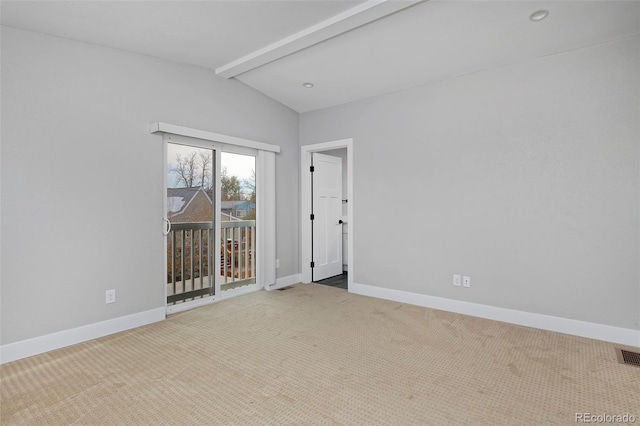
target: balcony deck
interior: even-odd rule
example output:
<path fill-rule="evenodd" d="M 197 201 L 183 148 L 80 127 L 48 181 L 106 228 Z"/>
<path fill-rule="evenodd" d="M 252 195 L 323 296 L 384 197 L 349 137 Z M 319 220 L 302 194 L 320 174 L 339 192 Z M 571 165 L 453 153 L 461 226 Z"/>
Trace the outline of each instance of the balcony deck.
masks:
<path fill-rule="evenodd" d="M 176 292 L 174 292 L 173 283 L 167 283 L 167 296 L 180 295 L 184 293 L 193 291 L 194 290 L 209 289 L 209 276 L 204 276 L 201 284 L 199 277 L 195 279 L 195 282 L 189 279 L 183 285 L 182 281 L 176 281 Z M 225 276 L 219 276 L 221 290 L 222 292 L 231 290 L 245 286 L 256 283 L 255 278 L 251 278 L 225 282 L 224 280 Z M 195 298 L 206 297 L 201 295 L 196 297 Z M 192 300 L 193 298 L 186 298 L 185 300 Z"/>
<path fill-rule="evenodd" d="M 192 300 L 210 295 L 214 281 L 208 272 L 215 269 L 215 262 L 213 250 L 213 224 L 209 222 L 174 223 L 168 235 L 167 254 L 168 263 L 167 268 L 167 303 L 171 304 L 186 300 Z M 221 243 L 219 281 L 221 285 L 221 292 L 255 283 L 255 221 L 226 221 L 221 223 Z"/>

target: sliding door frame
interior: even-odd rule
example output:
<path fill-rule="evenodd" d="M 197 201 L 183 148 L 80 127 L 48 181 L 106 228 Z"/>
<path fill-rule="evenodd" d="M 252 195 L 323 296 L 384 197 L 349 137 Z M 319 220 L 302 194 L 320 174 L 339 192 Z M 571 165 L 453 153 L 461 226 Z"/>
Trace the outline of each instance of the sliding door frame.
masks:
<path fill-rule="evenodd" d="M 168 164 L 168 158 L 169 144 L 185 146 L 211 152 L 213 161 L 211 173 L 212 182 L 215 184 L 213 194 L 219 194 L 220 179 L 218 179 L 220 168 L 220 152 L 210 147 L 205 147 L 200 144 L 191 144 L 167 140 L 163 137 L 164 151 L 164 158 L 165 168 Z M 220 203 L 219 196 L 212 200 L 212 214 L 210 218 L 213 228 L 213 253 L 219 253 L 220 249 Z M 220 270 L 219 260 L 219 256 L 213 256 L 213 264 L 209 266 L 209 280 L 212 280 L 213 293 L 204 297 L 187 302 L 183 301 L 183 305 L 199 301 L 205 301 L 210 298 L 213 298 L 220 293 L 220 288 L 219 279 L 216 279 L 216 274 L 212 275 L 212 271 L 216 272 Z M 167 206 L 167 173 L 165 170 L 163 198 L 164 196 L 164 205 Z M 168 243 L 166 237 L 164 242 L 165 266 L 165 271 L 168 266 Z M 167 216 L 164 219 L 167 226 L 165 233 L 169 234 L 174 225 Z M 175 312 L 175 307 L 180 305 L 168 305 L 167 313 Z M 186 279 L 182 277 L 183 289 L 186 285 Z M 191 251 L 191 263 L 193 264 L 194 253 Z M 165 287 L 165 300 L 168 300 L 167 291 Z M 172 269 L 172 276 L 176 274 L 176 269 Z M 202 234 L 198 243 L 202 245 Z M 172 257 L 172 268 L 176 259 Z M 211 238 L 210 231 L 207 234 L 209 239 Z M 193 233 L 192 236 L 192 250 L 193 248 Z M 185 247 L 181 246 L 184 254 Z M 184 238 L 181 243 L 184 245 Z M 193 290 L 196 290 L 194 283 Z"/>
<path fill-rule="evenodd" d="M 276 277 L 275 268 L 276 248 L 275 217 L 275 153 L 280 152 L 280 146 L 215 133 L 158 122 L 150 124 L 150 132 L 163 134 L 163 187 L 167 185 L 166 167 L 167 161 L 167 143 L 173 143 L 214 150 L 216 154 L 216 166 L 217 174 L 221 172 L 220 157 L 222 152 L 256 156 L 256 245 L 256 283 L 224 295 L 220 292 L 220 279 L 216 279 L 214 296 L 174 305 L 166 306 L 168 314 L 200 306 L 230 297 L 262 289 L 273 289 Z M 215 176 L 216 186 L 215 237 L 215 253 L 220 253 L 220 227 L 221 183 L 219 177 Z M 216 272 L 220 270 L 220 256 L 214 256 Z M 164 268 L 167 264 L 166 251 L 167 246 L 166 238 L 164 238 Z M 163 209 L 166 209 L 166 188 L 163 197 Z M 164 299 L 166 304 L 167 290 L 164 284 Z"/>

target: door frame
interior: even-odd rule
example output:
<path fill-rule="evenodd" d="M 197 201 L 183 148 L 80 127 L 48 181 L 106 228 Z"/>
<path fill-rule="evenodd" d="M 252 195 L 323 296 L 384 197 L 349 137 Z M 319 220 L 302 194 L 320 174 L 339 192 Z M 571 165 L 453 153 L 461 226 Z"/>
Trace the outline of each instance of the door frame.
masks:
<path fill-rule="evenodd" d="M 353 208 L 354 204 L 353 189 L 353 167 L 354 159 L 353 138 L 344 139 L 301 146 L 301 200 L 301 282 L 306 283 L 311 283 L 311 222 L 310 218 L 311 210 L 311 176 L 310 172 L 311 160 L 311 154 L 343 148 L 347 149 L 347 222 L 348 226 L 347 237 L 348 241 L 347 248 L 347 253 L 349 265 L 347 279 L 348 290 L 352 288 L 355 269 L 353 251 L 354 244 L 353 237 L 354 233 Z"/>
<path fill-rule="evenodd" d="M 257 194 L 256 219 L 258 246 L 256 257 L 256 288 L 247 291 L 255 291 L 261 288 L 268 289 L 276 283 L 276 163 L 275 155 L 281 151 L 280 146 L 266 143 L 163 122 L 154 122 L 149 124 L 149 133 L 162 135 L 163 146 L 162 179 L 163 185 L 162 218 L 166 213 L 166 187 L 167 141 L 172 142 L 183 137 L 190 139 L 189 145 L 195 145 L 191 142 L 196 139 L 208 146 L 230 152 L 235 148 L 249 148 L 257 151 L 256 168 L 256 180 L 263 183 L 256 188 Z M 170 310 L 176 312 L 198 306 L 197 302 L 187 307 L 187 303 L 175 305 L 180 307 Z M 200 303 L 204 304 L 227 298 L 219 294 L 211 299 Z M 164 244 L 164 268 L 166 268 L 166 237 L 162 237 Z M 166 281 L 166 271 L 159 271 L 159 278 L 163 278 L 161 282 Z M 163 290 L 166 307 L 166 285 Z M 228 297 L 244 294 L 239 291 Z M 161 221 L 162 229 L 166 229 L 165 222 Z"/>
<path fill-rule="evenodd" d="M 215 191 L 216 197 L 212 200 L 214 208 L 212 220 L 214 224 L 214 253 L 219 253 L 221 248 L 220 243 L 220 180 L 215 176 L 219 173 L 220 167 L 220 157 L 221 153 L 220 146 L 210 142 L 198 139 L 169 134 L 163 134 L 163 160 L 164 166 L 163 175 L 163 210 L 166 215 L 167 197 L 167 180 L 168 146 L 169 143 L 213 151 L 213 160 L 215 167 L 215 173 L 213 177 L 215 184 Z M 214 274 L 214 294 L 203 298 L 174 305 L 167 305 L 167 284 L 164 285 L 164 302 L 167 315 L 190 309 L 217 301 L 220 293 L 220 281 Z M 166 273 L 168 261 L 167 254 L 167 239 L 166 236 L 163 240 L 164 264 L 163 271 L 165 275 L 163 282 L 166 280 Z M 214 256 L 213 272 L 220 270 L 220 261 L 219 256 Z M 163 220 L 168 219 L 163 214 Z"/>
<path fill-rule="evenodd" d="M 204 149 L 211 150 L 215 153 L 214 158 L 216 175 L 214 176 L 215 186 L 214 233 L 214 253 L 219 253 L 221 249 L 220 241 L 221 237 L 220 225 L 221 221 L 221 181 L 219 177 L 221 170 L 221 154 L 225 152 L 230 153 L 255 156 L 256 160 L 256 181 L 259 177 L 264 178 L 264 168 L 260 161 L 262 157 L 257 149 L 240 145 L 230 145 L 211 140 L 200 139 L 187 136 L 164 133 L 163 138 L 164 172 L 163 183 L 164 187 L 163 194 L 163 205 L 166 210 L 166 197 L 167 175 L 166 170 L 168 155 L 168 144 L 170 143 Z M 257 250 L 256 263 L 256 284 L 250 284 L 235 291 L 223 294 L 221 290 L 221 283 L 217 274 L 214 279 L 214 294 L 203 298 L 174 305 L 167 305 L 167 295 L 166 284 L 164 288 L 164 297 L 166 313 L 171 314 L 179 312 L 265 288 L 263 273 L 264 268 L 257 265 L 264 262 L 260 253 L 263 250 Z M 263 188 L 257 189 L 256 218 L 256 228 L 261 240 L 266 239 L 261 236 L 266 230 L 261 231 L 260 227 L 264 228 L 262 201 L 265 197 Z M 163 237 L 164 243 L 164 271 L 167 266 L 167 239 Z M 220 271 L 220 256 L 214 255 L 214 271 Z"/>

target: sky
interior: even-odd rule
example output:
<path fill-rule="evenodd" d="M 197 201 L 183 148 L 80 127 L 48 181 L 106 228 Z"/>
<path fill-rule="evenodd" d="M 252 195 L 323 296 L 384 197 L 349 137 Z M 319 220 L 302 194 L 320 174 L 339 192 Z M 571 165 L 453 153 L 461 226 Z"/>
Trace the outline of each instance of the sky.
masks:
<path fill-rule="evenodd" d="M 223 168 L 227 167 L 228 176 L 236 176 L 241 180 L 252 178 L 252 172 L 255 168 L 255 157 L 251 156 L 221 152 L 221 164 Z M 168 162 L 167 171 L 174 165 L 177 153 L 184 156 L 194 151 L 211 151 L 198 148 L 170 143 L 168 144 L 167 159 Z M 167 185 L 170 187 L 177 187 L 174 173 L 167 173 Z"/>

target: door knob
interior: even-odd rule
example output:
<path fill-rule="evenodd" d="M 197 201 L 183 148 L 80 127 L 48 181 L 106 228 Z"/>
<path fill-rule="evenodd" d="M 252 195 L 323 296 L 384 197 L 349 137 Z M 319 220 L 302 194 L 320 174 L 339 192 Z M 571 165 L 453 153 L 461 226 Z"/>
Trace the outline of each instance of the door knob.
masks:
<path fill-rule="evenodd" d="M 339 224 L 343 224 L 344 223 L 343 220 L 339 220 L 338 223 Z"/>

